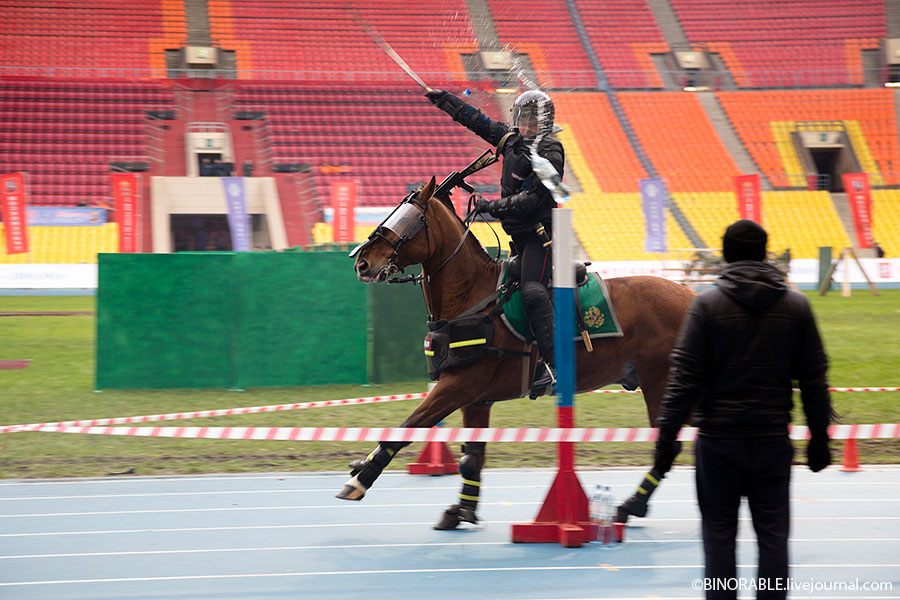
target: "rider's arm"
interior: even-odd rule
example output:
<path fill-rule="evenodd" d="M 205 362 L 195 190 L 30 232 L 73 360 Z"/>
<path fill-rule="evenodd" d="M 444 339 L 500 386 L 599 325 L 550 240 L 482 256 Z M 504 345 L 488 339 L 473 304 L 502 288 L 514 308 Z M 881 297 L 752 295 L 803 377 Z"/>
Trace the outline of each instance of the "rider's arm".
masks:
<path fill-rule="evenodd" d="M 490 214 L 495 217 L 501 219 L 510 217 L 516 219 L 525 219 L 531 214 L 542 207 L 554 205 L 553 197 L 550 191 L 540 180 L 533 172 L 529 177 L 532 181 L 528 189 L 490 203 Z M 561 144 L 555 143 L 540 146 L 539 155 L 549 160 L 558 173 L 563 174 L 564 160 Z"/>
<path fill-rule="evenodd" d="M 463 125 L 493 146 L 497 146 L 506 133 L 510 131 L 509 126 L 503 122 L 492 120 L 479 110 L 451 93 L 441 90 L 432 90 L 425 95 L 439 108 L 451 116 L 453 120 Z"/>

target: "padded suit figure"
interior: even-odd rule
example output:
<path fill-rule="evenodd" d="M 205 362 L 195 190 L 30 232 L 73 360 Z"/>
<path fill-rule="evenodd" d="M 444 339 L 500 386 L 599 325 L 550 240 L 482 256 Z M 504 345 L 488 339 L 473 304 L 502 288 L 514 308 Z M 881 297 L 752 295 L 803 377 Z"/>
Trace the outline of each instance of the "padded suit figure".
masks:
<path fill-rule="evenodd" d="M 487 212 L 499 220 L 505 232 L 513 239 L 513 253 L 519 256 L 521 265 L 520 288 L 524 305 L 538 346 L 548 371 L 532 385 L 532 397 L 550 385 L 555 386 L 553 312 L 549 290 L 552 265 L 550 238 L 552 230 L 552 209 L 557 206 L 551 193 L 532 170 L 531 154 L 537 138 L 537 154 L 548 160 L 562 178 L 564 167 L 564 148 L 554 136 L 554 106 L 549 96 L 543 92 L 534 90 L 524 92 L 515 101 L 510 125 L 489 118 L 480 111 L 454 95 L 442 90 L 433 90 L 425 93 L 429 100 L 453 118 L 496 148 L 496 154 L 502 157 L 501 198 L 495 201 L 479 200 L 476 206 L 477 212 Z"/>

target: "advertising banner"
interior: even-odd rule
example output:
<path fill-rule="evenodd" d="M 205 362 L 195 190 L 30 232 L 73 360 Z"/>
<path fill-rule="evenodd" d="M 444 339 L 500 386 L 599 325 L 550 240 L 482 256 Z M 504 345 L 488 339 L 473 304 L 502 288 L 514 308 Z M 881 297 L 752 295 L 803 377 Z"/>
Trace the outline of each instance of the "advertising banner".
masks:
<path fill-rule="evenodd" d="M 355 180 L 338 180 L 330 182 L 330 192 L 333 211 L 333 242 L 354 242 L 354 231 L 356 200 L 357 192 Z"/>
<path fill-rule="evenodd" d="M 107 212 L 104 208 L 84 207 L 55 207 L 45 206 L 35 207 L 27 207 L 27 221 L 29 226 L 97 226 L 104 225 L 107 221 Z"/>
<path fill-rule="evenodd" d="M 244 177 L 224 177 L 220 179 L 224 186 L 228 211 L 228 220 L 232 241 L 232 250 L 238 252 L 249 252 L 251 248 L 251 228 L 250 217 L 247 211 Z"/>
<path fill-rule="evenodd" d="M 748 175 L 735 176 L 736 195 L 738 204 L 738 210 L 740 218 L 751 220 L 762 225 L 760 182 L 760 178 L 758 174 L 752 174 Z"/>
<path fill-rule="evenodd" d="M 119 252 L 128 253 L 138 252 L 137 233 L 137 213 L 140 196 L 140 174 L 131 172 L 116 172 L 110 174 L 112 186 L 116 219 L 119 225 Z"/>
<path fill-rule="evenodd" d="M 4 225 L 7 254 L 28 253 L 26 202 L 26 194 L 24 174 L 20 173 L 0 174 L 0 193 L 2 197 L 0 204 Z"/>
<path fill-rule="evenodd" d="M 862 249 L 873 248 L 872 229 L 871 195 L 867 173 L 851 174 L 846 173 L 842 176 L 856 230 L 858 247 Z"/>
<path fill-rule="evenodd" d="M 667 200 L 667 193 L 663 179 L 640 179 L 640 191 L 642 204 L 646 225 L 645 252 L 662 253 L 667 252 L 665 221 L 665 212 Z"/>

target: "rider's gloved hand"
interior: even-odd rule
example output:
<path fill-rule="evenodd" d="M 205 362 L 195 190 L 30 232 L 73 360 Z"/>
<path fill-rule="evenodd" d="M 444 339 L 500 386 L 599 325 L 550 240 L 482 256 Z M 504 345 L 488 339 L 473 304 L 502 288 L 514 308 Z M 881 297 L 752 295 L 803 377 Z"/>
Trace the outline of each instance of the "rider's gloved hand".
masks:
<path fill-rule="evenodd" d="M 474 208 L 476 213 L 490 213 L 491 202 L 488 200 L 483 198 L 479 198 L 476 202 Z"/>
<path fill-rule="evenodd" d="M 432 103 L 436 105 L 447 93 L 446 91 L 438 89 L 433 89 L 426 92 L 425 95 Z"/>

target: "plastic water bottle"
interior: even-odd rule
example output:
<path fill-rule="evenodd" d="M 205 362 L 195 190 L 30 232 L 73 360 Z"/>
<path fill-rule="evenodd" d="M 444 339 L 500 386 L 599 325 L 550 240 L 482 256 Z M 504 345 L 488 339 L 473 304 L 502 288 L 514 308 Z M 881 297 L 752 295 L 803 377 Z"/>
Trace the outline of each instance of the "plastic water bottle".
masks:
<path fill-rule="evenodd" d="M 595 488 L 594 492 L 590 498 L 589 511 L 591 522 L 597 526 L 597 541 L 604 545 L 610 545 L 614 543 L 615 537 L 613 519 L 614 504 L 609 486 L 602 486 L 598 484 Z"/>

